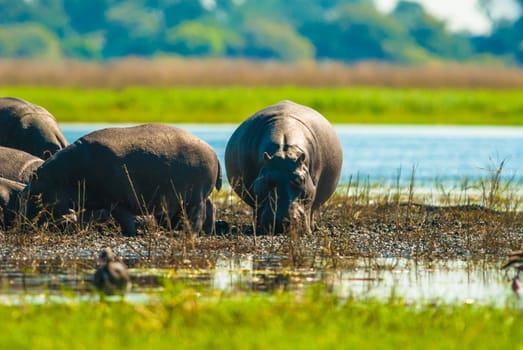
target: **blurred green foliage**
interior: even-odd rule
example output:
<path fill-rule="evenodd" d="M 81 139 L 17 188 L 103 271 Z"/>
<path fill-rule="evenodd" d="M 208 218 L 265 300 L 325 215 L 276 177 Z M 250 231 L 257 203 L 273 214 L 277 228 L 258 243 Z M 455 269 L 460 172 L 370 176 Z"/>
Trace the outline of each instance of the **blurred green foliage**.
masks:
<path fill-rule="evenodd" d="M 312 88 L 287 86 L 289 87 L 207 87 L 148 88 L 144 87 L 133 87 L 120 90 L 30 87 L 0 87 L 0 96 L 17 96 L 45 107 L 61 122 L 153 122 L 176 123 L 239 123 L 260 109 L 285 99 L 289 99 L 316 109 L 333 123 L 398 124 L 450 124 L 473 125 L 523 125 L 523 92 L 518 90 L 416 89 L 374 88 Z"/>
<path fill-rule="evenodd" d="M 286 292 L 257 293 L 251 292 L 240 293 L 206 292 L 180 285 L 175 285 L 159 292 L 159 300 L 134 303 L 123 301 L 98 302 L 94 297 L 85 299 L 72 297 L 61 302 L 54 302 L 52 296 L 43 304 L 31 304 L 31 298 L 22 295 L 15 305 L 0 305 L 0 316 L 4 322 L 0 343 L 4 349 L 171 349 L 398 349 L 518 349 L 523 335 L 523 320 L 516 302 L 505 306 L 474 304 L 445 304 L 435 299 L 417 303 L 401 299 L 392 295 L 387 300 L 381 301 L 371 298 L 341 298 L 327 292 L 320 286 L 312 286 L 302 294 Z"/>
<path fill-rule="evenodd" d="M 160 55 L 197 56 L 282 60 L 291 62 L 318 59 L 328 59 L 349 62 L 372 60 L 411 64 L 437 60 L 474 61 L 490 60 L 495 57 L 501 62 L 523 62 L 523 17 L 512 21 L 497 21 L 491 34 L 479 36 L 448 31 L 444 22 L 430 15 L 416 2 L 400 1 L 392 12 L 384 13 L 377 10 L 372 0 L 290 0 L 286 1 L 268 0 L 261 1 L 247 0 L 42 0 L 21 1 L 0 0 L 2 34 L 0 38 L 0 58 L 18 58 L 23 57 L 52 60 L 66 58 L 102 60 L 132 55 L 151 57 Z M 482 0 L 483 8 L 488 12 L 490 0 Z M 521 0 L 513 0 L 523 8 Z"/>
<path fill-rule="evenodd" d="M 55 34 L 39 24 L 33 23 L 26 24 L 4 25 L 0 26 L 0 57 L 16 57 L 25 58 L 38 57 L 49 60 L 55 60 L 61 57 L 61 52 L 59 40 Z"/>

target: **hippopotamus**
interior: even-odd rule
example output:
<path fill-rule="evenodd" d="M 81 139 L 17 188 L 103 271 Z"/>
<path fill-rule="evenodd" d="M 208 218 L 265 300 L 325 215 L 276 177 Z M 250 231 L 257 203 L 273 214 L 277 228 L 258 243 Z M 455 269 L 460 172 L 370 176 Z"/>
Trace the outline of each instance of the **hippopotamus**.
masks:
<path fill-rule="evenodd" d="M 25 187 L 25 184 L 15 181 L 0 177 L 0 225 L 5 227 L 10 226 L 17 211 L 19 207 L 19 202 L 20 196 L 23 191 Z"/>
<path fill-rule="evenodd" d="M 159 224 L 173 229 L 177 224 L 184 225 L 195 234 L 202 232 L 211 233 L 214 226 L 214 205 L 209 197 L 214 188 L 220 190 L 222 183 L 221 167 L 215 152 L 208 144 L 194 135 L 179 128 L 158 124 L 146 124 L 129 127 L 100 129 L 84 136 L 51 157 L 38 169 L 25 191 L 29 198 L 29 218 L 35 218 L 34 203 L 39 201 L 56 218 L 62 217 L 72 210 L 98 211 L 103 210 L 110 212 L 120 226 L 124 235 L 135 235 L 137 219 L 147 216 L 154 216 Z"/>
<path fill-rule="evenodd" d="M 20 150 L 7 147 L 0 146 L 0 177 L 22 183 L 27 184 L 36 170 L 44 161 L 40 158 Z"/>
<path fill-rule="evenodd" d="M 55 118 L 44 108 L 21 99 L 10 97 L 0 98 L 0 145 L 17 149 L 22 150 L 43 159 L 46 159 L 59 150 L 67 146 L 68 142 L 62 133 Z"/>
<path fill-rule="evenodd" d="M 244 121 L 233 133 L 226 146 L 225 155 L 225 164 L 227 176 L 233 190 L 252 208 L 258 233 L 292 233 L 289 228 L 300 229 L 309 234 L 314 228 L 314 212 L 334 193 L 339 180 L 342 163 L 342 148 L 334 128 L 320 113 L 308 107 L 289 101 L 283 101 L 275 105 L 262 109 Z"/>

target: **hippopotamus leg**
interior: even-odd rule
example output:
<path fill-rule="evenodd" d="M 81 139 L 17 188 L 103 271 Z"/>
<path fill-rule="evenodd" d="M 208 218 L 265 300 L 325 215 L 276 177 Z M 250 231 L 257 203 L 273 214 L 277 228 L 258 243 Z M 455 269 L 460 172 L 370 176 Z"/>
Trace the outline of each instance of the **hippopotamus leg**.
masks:
<path fill-rule="evenodd" d="M 205 220 L 203 226 L 203 231 L 207 234 L 212 234 L 214 229 L 215 218 L 216 212 L 216 208 L 211 199 L 207 198 L 205 202 Z"/>
<path fill-rule="evenodd" d="M 186 220 L 187 218 L 187 224 L 190 225 L 190 228 L 193 234 L 197 234 L 201 232 L 204 224 L 206 211 L 206 205 L 205 200 L 201 199 L 194 202 L 188 206 L 187 215 Z M 212 233 L 212 228 L 211 231 Z"/>
<path fill-rule="evenodd" d="M 182 209 L 175 212 L 175 214 L 170 217 L 170 226 L 175 229 L 188 230 L 192 231 L 192 233 L 197 234 L 203 231 L 207 234 L 211 234 L 214 230 L 215 210 L 215 206 L 210 198 L 203 199 L 201 195 L 197 195 L 186 202 L 180 202 Z"/>
<path fill-rule="evenodd" d="M 180 221 L 180 216 L 178 212 L 170 217 L 166 216 L 163 212 L 160 214 L 154 215 L 157 224 L 167 230 L 177 229 L 179 225 Z"/>
<path fill-rule="evenodd" d="M 121 227 L 121 231 L 123 235 L 128 236 L 133 236 L 137 235 L 136 216 L 132 212 L 125 208 L 121 206 L 117 206 L 113 209 L 112 214 L 115 219 Z"/>

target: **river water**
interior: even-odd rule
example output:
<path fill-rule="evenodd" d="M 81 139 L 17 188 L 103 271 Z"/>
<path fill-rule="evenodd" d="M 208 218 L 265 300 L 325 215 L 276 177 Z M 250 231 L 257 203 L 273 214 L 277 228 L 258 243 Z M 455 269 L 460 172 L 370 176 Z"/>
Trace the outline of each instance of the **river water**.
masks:
<path fill-rule="evenodd" d="M 408 184 L 414 171 L 415 184 L 430 188 L 436 184 L 454 185 L 466 180 L 475 181 L 489 178 L 503 161 L 502 178 L 518 183 L 523 181 L 523 127 L 498 127 L 486 126 L 476 127 L 444 126 L 336 125 L 335 127 L 342 144 L 344 154 L 341 183 L 357 180 L 388 185 L 394 184 L 399 180 L 402 185 Z M 228 124 L 205 125 L 182 124 L 177 126 L 192 132 L 210 144 L 215 150 L 222 164 L 227 141 L 237 126 Z M 61 126 L 67 139 L 72 142 L 86 133 L 102 128 L 115 125 L 99 124 L 62 124 Z"/>

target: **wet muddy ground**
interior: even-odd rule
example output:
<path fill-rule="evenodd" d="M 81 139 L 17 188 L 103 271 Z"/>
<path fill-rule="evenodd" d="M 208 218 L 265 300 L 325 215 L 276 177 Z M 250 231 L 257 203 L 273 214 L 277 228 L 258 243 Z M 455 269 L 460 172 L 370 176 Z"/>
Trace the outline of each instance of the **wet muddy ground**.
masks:
<path fill-rule="evenodd" d="M 318 282 L 342 296 L 354 295 L 386 297 L 397 292 L 407 298 L 433 298 L 466 301 L 470 300 L 501 303 L 511 296 L 510 279 L 516 271 L 500 271 L 501 263 L 512 250 L 519 249 L 523 238 L 523 213 L 518 211 L 492 210 L 478 205 L 456 206 L 436 206 L 411 203 L 357 204 L 348 197 L 341 196 L 330 200 L 320 211 L 317 221 L 317 231 L 305 236 L 299 234 L 259 236 L 252 235 L 250 208 L 228 197 L 216 199 L 218 218 L 228 223 L 228 231 L 220 235 L 194 236 L 182 231 L 167 231 L 147 226 L 138 237 L 124 237 L 112 223 L 99 224 L 91 223 L 86 227 L 70 226 L 68 232 L 59 232 L 52 227 L 0 230 L 0 303 L 37 302 L 47 302 L 51 296 L 61 303 L 64 291 L 74 291 L 76 296 L 91 298 L 93 290 L 92 280 L 99 251 L 108 245 L 129 266 L 133 287 L 126 298 L 133 302 L 147 302 L 167 280 L 179 282 L 199 288 L 234 291 L 249 290 L 263 291 L 286 290 L 303 291 L 303 287 Z"/>
<path fill-rule="evenodd" d="M 371 204 L 357 205 L 341 197 L 330 201 L 322 208 L 317 220 L 317 229 L 310 235 L 303 236 L 298 232 L 288 235 L 252 236 L 250 208 L 236 202 L 218 202 L 218 217 L 228 223 L 228 230 L 224 234 L 207 236 L 201 235 L 196 237 L 181 231 L 166 231 L 149 226 L 137 237 L 123 237 L 116 226 L 110 224 L 92 224 L 86 227 L 73 227 L 66 233 L 47 228 L 27 228 L 22 232 L 17 228 L 0 231 L 0 261 L 4 266 L 35 271 L 50 271 L 56 268 L 91 269 L 95 267 L 96 257 L 101 248 L 109 246 L 131 267 L 150 268 L 212 268 L 219 257 L 256 256 L 278 256 L 281 266 L 291 268 L 313 268 L 318 269 L 350 267 L 351 261 L 362 258 L 368 259 L 394 257 L 425 261 L 455 260 L 498 261 L 504 259 L 511 250 L 518 249 L 523 241 L 523 213 L 516 211 L 491 210 L 480 206 L 435 206 L 401 203 Z"/>

